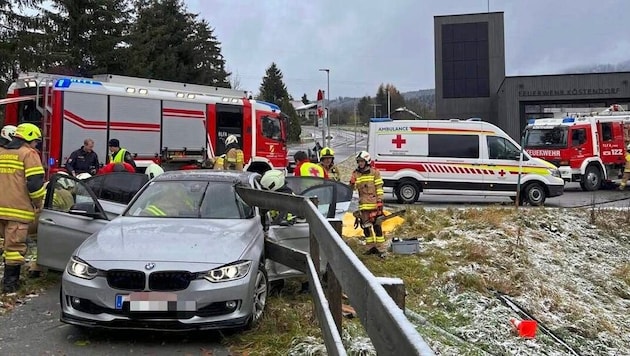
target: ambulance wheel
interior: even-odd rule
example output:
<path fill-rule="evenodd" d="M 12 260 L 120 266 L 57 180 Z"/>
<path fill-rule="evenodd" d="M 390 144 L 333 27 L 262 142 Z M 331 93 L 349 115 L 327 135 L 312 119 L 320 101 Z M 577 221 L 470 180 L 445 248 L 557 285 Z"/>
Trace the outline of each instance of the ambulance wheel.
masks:
<path fill-rule="evenodd" d="M 530 205 L 535 206 L 542 206 L 546 199 L 546 192 L 544 188 L 541 184 L 537 183 L 531 183 L 525 187 L 524 191 L 524 195 L 525 201 L 527 201 Z"/>
<path fill-rule="evenodd" d="M 403 204 L 414 204 L 418 200 L 420 192 L 420 188 L 417 182 L 410 180 L 402 180 L 396 187 L 394 191 L 398 203 Z"/>
<path fill-rule="evenodd" d="M 582 177 L 580 184 L 581 188 L 585 191 L 594 191 L 599 190 L 602 184 L 602 175 L 600 170 L 596 165 L 591 165 L 587 167 L 584 175 Z"/>

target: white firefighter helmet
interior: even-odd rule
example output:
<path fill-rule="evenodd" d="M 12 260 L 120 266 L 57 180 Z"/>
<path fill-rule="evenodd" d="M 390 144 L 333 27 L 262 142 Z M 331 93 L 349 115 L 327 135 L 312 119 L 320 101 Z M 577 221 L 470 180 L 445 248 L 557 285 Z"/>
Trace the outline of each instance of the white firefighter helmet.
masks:
<path fill-rule="evenodd" d="M 1 137 L 7 139 L 8 141 L 12 141 L 12 139 L 16 132 L 17 128 L 16 126 L 10 125 L 6 125 L 2 128 L 1 133 Z"/>
<path fill-rule="evenodd" d="M 356 158 L 357 162 L 359 160 L 364 160 L 368 165 L 371 164 L 371 158 L 370 154 L 366 151 L 361 151 L 357 154 Z"/>
<path fill-rule="evenodd" d="M 150 180 L 164 173 L 164 171 L 162 167 L 155 163 L 152 163 L 146 168 L 145 173 L 149 178 L 149 180 Z"/>
<path fill-rule="evenodd" d="M 58 186 L 62 187 L 62 188 L 67 190 L 73 188 L 74 186 L 74 182 L 72 179 L 63 177 L 58 177 L 56 183 L 57 181 Z M 68 176 L 70 175 L 65 171 L 58 171 L 57 174 Z"/>
<path fill-rule="evenodd" d="M 630 152 L 630 144 L 628 144 L 626 148 L 627 151 Z"/>
<path fill-rule="evenodd" d="M 277 170 L 267 170 L 264 174 L 261 179 L 260 183 L 263 188 L 268 190 L 275 191 L 284 186 L 285 182 L 285 176 L 283 171 Z"/>
<path fill-rule="evenodd" d="M 225 140 L 225 144 L 226 146 L 234 143 L 238 143 L 238 140 L 236 136 L 234 135 L 229 135 Z"/>
<path fill-rule="evenodd" d="M 92 175 L 88 173 L 81 173 L 77 175 L 76 174 L 76 178 L 80 180 L 83 180 L 88 179 L 92 177 Z"/>

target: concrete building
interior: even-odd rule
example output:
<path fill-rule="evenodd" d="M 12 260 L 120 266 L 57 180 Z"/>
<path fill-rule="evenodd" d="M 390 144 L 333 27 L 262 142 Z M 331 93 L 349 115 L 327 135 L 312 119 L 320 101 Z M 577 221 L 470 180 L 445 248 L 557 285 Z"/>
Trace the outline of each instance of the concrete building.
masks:
<path fill-rule="evenodd" d="M 502 12 L 441 16 L 434 16 L 435 55 L 436 113 L 437 118 L 464 118 L 477 117 L 496 124 L 513 137 L 518 139 L 529 118 L 553 117 L 553 111 L 577 107 L 606 107 L 613 104 L 621 104 L 627 107 L 630 102 L 630 72 L 515 76 L 505 77 L 504 21 Z"/>

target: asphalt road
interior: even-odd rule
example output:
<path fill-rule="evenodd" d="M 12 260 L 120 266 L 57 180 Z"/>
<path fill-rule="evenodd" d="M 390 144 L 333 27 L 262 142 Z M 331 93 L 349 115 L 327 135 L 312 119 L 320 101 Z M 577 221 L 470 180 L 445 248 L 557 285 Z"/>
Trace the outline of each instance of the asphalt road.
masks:
<path fill-rule="evenodd" d="M 630 208 L 630 190 L 626 191 L 610 190 L 601 190 L 594 192 L 583 192 L 577 183 L 570 183 L 565 186 L 565 190 L 562 196 L 547 199 L 545 203 L 545 207 L 567 208 L 588 207 L 594 202 L 598 208 Z M 438 195 L 440 196 L 422 196 L 421 194 L 419 201 L 415 204 L 429 208 L 468 207 L 481 207 L 498 204 L 507 205 L 515 204 L 509 198 L 499 197 L 477 197 Z M 386 189 L 385 198 L 385 203 L 389 206 L 398 208 L 404 206 L 397 203 L 390 189 Z"/>
<path fill-rule="evenodd" d="M 367 135 L 361 132 L 361 127 L 357 127 L 356 136 L 354 131 L 339 129 L 335 127 L 331 127 L 330 132 L 331 139 L 330 144 L 335 152 L 335 162 L 341 162 L 350 156 L 354 155 L 357 151 L 364 150 L 367 145 Z M 316 141 L 322 143 L 321 142 L 322 133 L 320 128 L 310 126 L 302 126 L 302 137 L 308 139 L 314 139 L 315 141 L 309 141 L 302 144 L 292 145 L 289 148 L 289 156 L 291 160 L 294 153 L 301 150 L 313 149 Z M 364 126 L 362 130 L 367 130 Z"/>
<path fill-rule="evenodd" d="M 7 356 L 44 355 L 75 355 L 79 356 L 90 355 L 120 355 L 127 354 L 150 355 L 209 355 L 218 356 L 229 355 L 227 349 L 220 344 L 222 336 L 217 332 L 198 332 L 176 333 L 125 331 L 85 331 L 70 325 L 59 322 L 59 286 L 55 286 L 38 296 L 33 298 L 0 318 L 0 355 Z"/>

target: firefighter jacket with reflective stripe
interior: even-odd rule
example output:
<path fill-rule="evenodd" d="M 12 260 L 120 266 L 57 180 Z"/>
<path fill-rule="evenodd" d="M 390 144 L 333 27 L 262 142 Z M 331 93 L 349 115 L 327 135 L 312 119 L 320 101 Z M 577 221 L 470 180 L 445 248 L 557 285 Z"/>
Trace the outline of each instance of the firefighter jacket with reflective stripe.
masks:
<path fill-rule="evenodd" d="M 379 171 L 374 168 L 370 168 L 362 172 L 355 170 L 352 174 L 350 181 L 350 184 L 352 188 L 357 190 L 359 194 L 359 210 L 377 210 L 379 201 L 382 201 L 383 193 L 383 181 Z"/>
<path fill-rule="evenodd" d="M 626 162 L 625 164 L 624 173 L 630 173 L 630 153 L 626 153 L 625 158 Z"/>
<path fill-rule="evenodd" d="M 306 161 L 305 161 L 297 165 L 295 169 L 295 176 L 310 176 L 315 177 L 328 178 L 328 175 L 324 168 L 318 164 Z"/>
<path fill-rule="evenodd" d="M 336 181 L 340 181 L 340 174 L 338 169 L 336 165 L 332 165 L 329 167 L 324 166 L 322 163 L 319 163 L 321 167 L 325 170 L 327 174 L 329 179 Z"/>
<path fill-rule="evenodd" d="M 238 148 L 230 148 L 226 153 L 224 161 L 224 170 L 233 170 L 242 171 L 244 166 L 244 155 L 242 150 Z"/>
<path fill-rule="evenodd" d="M 0 186 L 2 190 L 2 194 L 0 194 L 0 219 L 28 223 L 32 222 L 35 217 L 35 211 L 34 206 L 40 207 L 41 203 L 46 191 L 43 185 L 44 170 L 38 152 L 25 144 L 21 147 L 17 149 L 12 149 L 0 148 Z M 35 178 L 41 174 L 41 182 L 38 187 L 30 187 L 34 191 L 29 191 L 27 183 L 28 178 Z"/>

